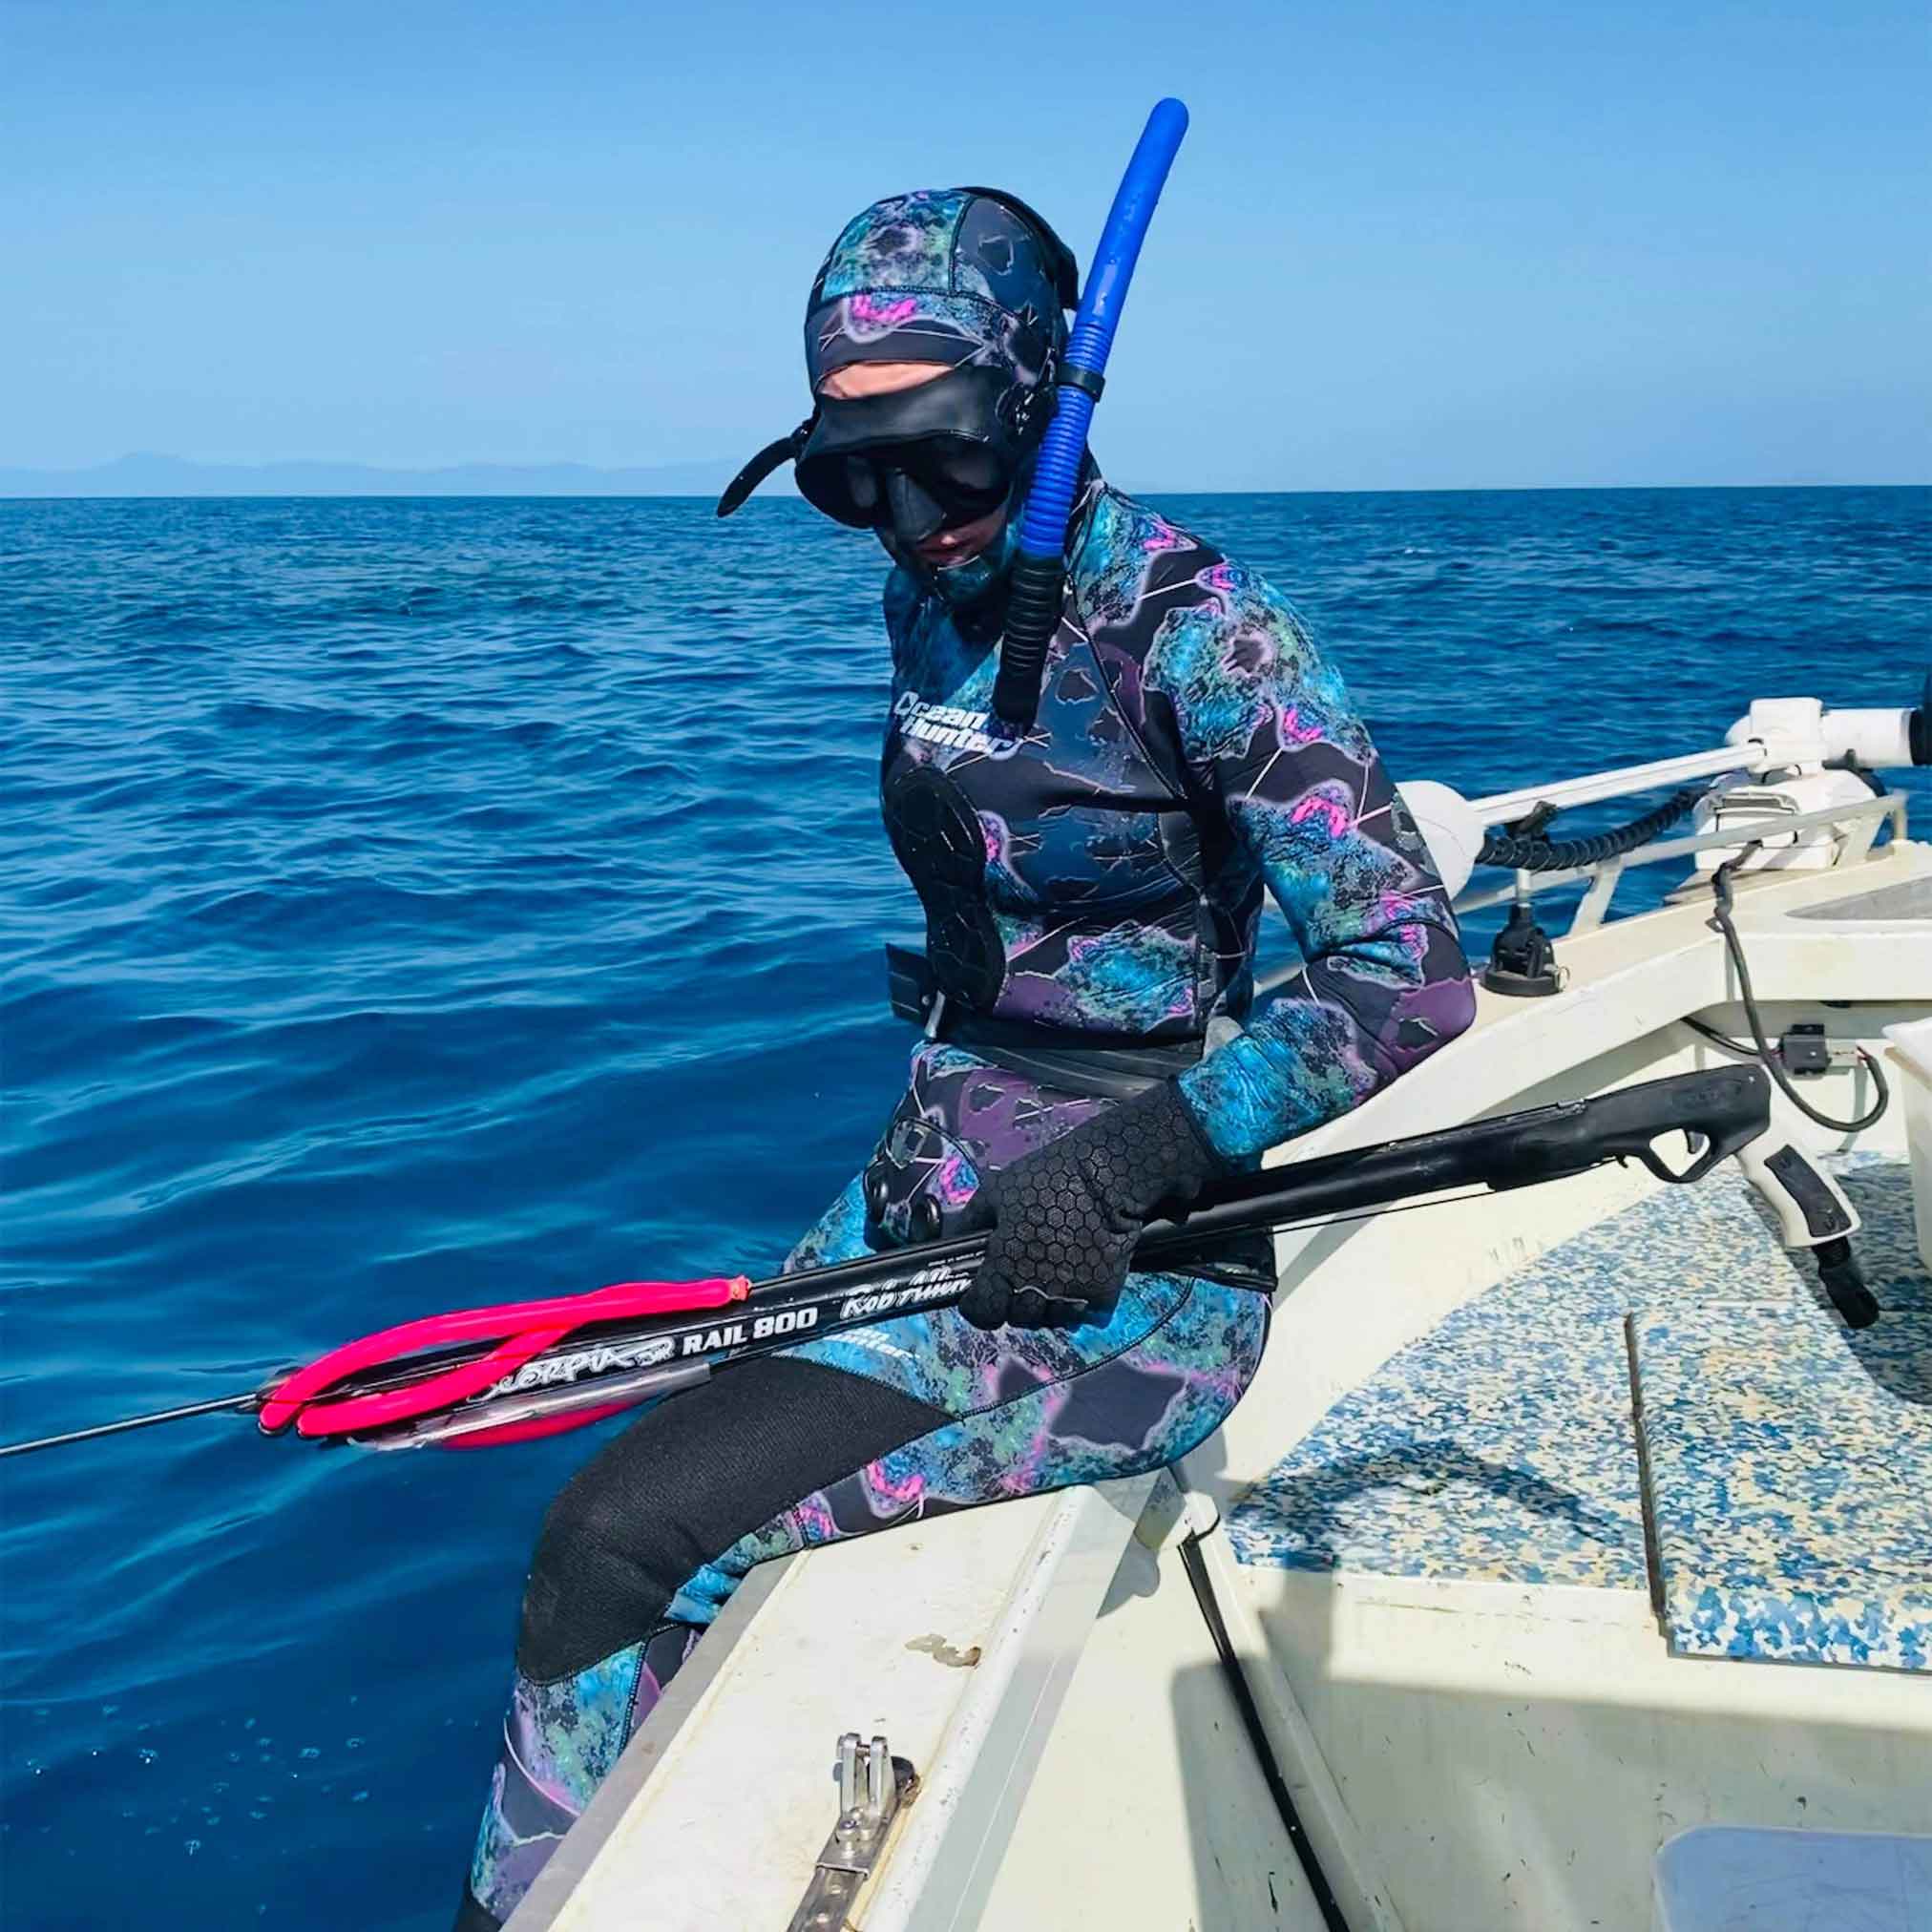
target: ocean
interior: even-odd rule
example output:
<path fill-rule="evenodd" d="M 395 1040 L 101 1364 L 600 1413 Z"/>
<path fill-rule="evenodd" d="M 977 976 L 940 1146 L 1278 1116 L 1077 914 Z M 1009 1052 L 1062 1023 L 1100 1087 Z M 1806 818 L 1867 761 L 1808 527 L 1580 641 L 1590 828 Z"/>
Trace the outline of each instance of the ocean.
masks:
<path fill-rule="evenodd" d="M 441 1308 L 571 1292 L 626 1276 L 767 1271 L 864 1156 L 897 1091 L 908 1037 L 886 1010 L 879 942 L 920 930 L 876 820 L 876 760 L 887 678 L 876 549 L 789 500 L 761 500 L 728 524 L 694 499 L 0 501 L 0 885 L 5 1218 L 0 1435 L 9 1439 L 231 1392 L 352 1335 Z M 441 1932 L 453 1907 L 496 1743 L 524 1565 L 547 1500 L 593 1445 L 588 1435 L 477 1456 L 323 1454 L 221 1416 L 0 1464 L 0 1881 L 10 1924 L 175 1932 L 262 1923 Z M 1932 651 L 1932 489 L 1156 497 L 1290 592 L 1343 670 L 1397 776 L 1445 779 L 1469 794 L 1712 746 L 1754 696 L 1813 694 L 1843 706 L 1914 704 Z M 1912 773 L 1917 834 L 1932 836 L 1932 786 Z M 1619 909 L 1652 903 L 1665 881 L 1637 877 Z"/>

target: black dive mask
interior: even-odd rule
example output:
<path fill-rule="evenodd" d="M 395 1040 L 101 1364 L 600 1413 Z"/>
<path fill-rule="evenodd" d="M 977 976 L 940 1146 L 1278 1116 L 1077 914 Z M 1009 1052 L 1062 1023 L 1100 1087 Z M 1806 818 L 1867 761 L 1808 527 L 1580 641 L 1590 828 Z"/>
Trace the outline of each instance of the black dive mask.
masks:
<path fill-rule="evenodd" d="M 942 530 L 978 519 L 1006 503 L 1040 434 L 1051 392 L 1051 370 L 1037 388 L 1020 384 L 1005 369 L 965 365 L 908 388 L 856 398 L 821 398 L 812 416 L 789 436 L 769 445 L 748 463 L 723 494 L 717 511 L 721 516 L 734 512 L 765 477 L 789 459 L 800 492 L 817 510 L 849 527 L 878 531 L 910 547 Z"/>
<path fill-rule="evenodd" d="M 798 489 L 816 509 L 847 526 L 889 533 L 900 545 L 914 546 L 943 529 L 975 521 L 1005 504 L 1011 493 L 1014 473 L 995 452 L 947 437 L 900 445 L 873 446 L 843 458 L 832 454 L 798 468 Z"/>

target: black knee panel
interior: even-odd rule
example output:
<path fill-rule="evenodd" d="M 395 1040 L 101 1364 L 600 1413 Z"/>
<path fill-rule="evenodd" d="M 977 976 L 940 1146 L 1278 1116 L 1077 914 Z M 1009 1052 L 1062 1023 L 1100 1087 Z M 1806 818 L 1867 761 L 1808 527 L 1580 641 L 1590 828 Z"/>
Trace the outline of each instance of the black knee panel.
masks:
<path fill-rule="evenodd" d="M 652 1409 L 606 1446 L 569 1481 L 547 1514 L 526 1591 L 517 1655 L 518 1670 L 536 1682 L 554 1682 L 645 1637 L 662 1623 L 674 1596 L 699 1569 L 788 1507 L 882 1455 L 953 1420 L 946 1412 L 869 1378 L 779 1355 L 745 1363 Z"/>

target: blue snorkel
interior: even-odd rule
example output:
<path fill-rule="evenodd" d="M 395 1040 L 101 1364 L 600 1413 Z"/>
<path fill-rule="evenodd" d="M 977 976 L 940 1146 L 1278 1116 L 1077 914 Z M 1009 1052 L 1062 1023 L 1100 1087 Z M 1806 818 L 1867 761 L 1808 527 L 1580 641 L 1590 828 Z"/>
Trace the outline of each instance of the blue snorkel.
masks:
<path fill-rule="evenodd" d="M 1046 652 L 1059 620 L 1064 585 L 1067 527 L 1082 479 L 1090 423 L 1135 265 L 1163 187 L 1187 126 L 1187 110 L 1175 98 L 1156 103 L 1123 177 L 1096 251 L 1058 377 L 1057 409 L 1042 439 L 1034 478 L 1024 507 L 992 703 L 995 715 L 1008 725 L 1030 729 L 1036 715 Z"/>

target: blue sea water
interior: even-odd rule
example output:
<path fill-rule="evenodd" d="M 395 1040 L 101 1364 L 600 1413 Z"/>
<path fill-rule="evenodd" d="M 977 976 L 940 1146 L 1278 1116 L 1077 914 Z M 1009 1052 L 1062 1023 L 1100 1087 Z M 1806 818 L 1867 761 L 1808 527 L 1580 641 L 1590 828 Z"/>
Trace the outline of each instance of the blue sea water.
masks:
<path fill-rule="evenodd" d="M 790 501 L 761 501 L 729 525 L 691 500 L 0 502 L 0 907 L 4 907 L 5 1236 L 0 1435 L 10 1438 L 232 1391 L 351 1335 L 438 1308 L 572 1291 L 623 1276 L 766 1270 L 860 1160 L 896 1091 L 907 1038 L 884 1008 L 878 942 L 919 925 L 877 826 L 873 788 L 885 679 L 875 552 Z M 0 1876 L 8 1922 L 32 1927 L 336 1925 L 428 1932 L 448 1923 L 495 1743 L 523 1566 L 546 1500 L 592 1446 L 589 1436 L 476 1456 L 323 1454 L 220 1417 L 2 1464 Z M 1176 497 L 1164 505 L 1290 590 L 1340 663 L 1398 775 L 1441 777 L 1473 793 L 1712 745 L 1754 695 L 1812 693 L 1849 706 L 1912 703 L 1931 654 L 1932 490 Z M 1932 792 L 1913 774 L 1920 836 Z"/>

